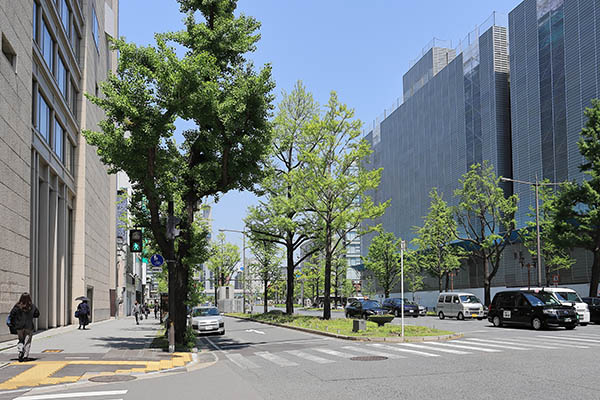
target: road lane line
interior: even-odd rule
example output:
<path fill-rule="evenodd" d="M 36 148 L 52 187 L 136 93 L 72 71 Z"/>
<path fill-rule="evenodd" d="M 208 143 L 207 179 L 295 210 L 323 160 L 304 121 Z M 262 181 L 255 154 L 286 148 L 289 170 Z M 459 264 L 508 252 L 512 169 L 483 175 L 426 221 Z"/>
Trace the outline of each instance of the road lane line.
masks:
<path fill-rule="evenodd" d="M 438 357 L 441 355 L 437 354 L 430 353 L 409 349 L 408 349 L 392 346 L 380 344 L 372 344 L 372 346 L 377 346 L 375 347 L 383 348 L 400 352 L 408 353 L 426 357 Z"/>
<path fill-rule="evenodd" d="M 589 348 L 589 346 L 581 345 L 571 343 L 567 343 L 561 342 L 560 344 L 557 340 L 549 339 L 541 340 L 537 339 L 536 343 L 548 344 L 554 346 L 564 347 L 569 348 L 580 348 L 585 349 Z M 512 340 L 524 342 L 525 341 L 529 341 L 536 338 L 526 337 L 517 337 L 520 339 L 514 339 Z"/>
<path fill-rule="evenodd" d="M 469 345 L 472 344 L 497 348 L 515 350 L 524 351 L 531 350 L 530 348 L 522 347 L 507 345 L 499 344 L 487 343 L 483 343 L 476 341 L 477 342 L 472 341 L 469 339 L 464 339 L 456 342 L 459 343 L 465 343 Z"/>
<path fill-rule="evenodd" d="M 274 363 L 280 366 L 285 367 L 298 366 L 298 364 L 296 363 L 274 354 L 267 351 L 262 351 L 264 352 L 257 352 L 254 354 Z"/>
<path fill-rule="evenodd" d="M 396 354 L 391 354 L 389 353 L 366 349 L 356 346 L 345 346 L 342 348 L 349 350 L 364 353 L 373 355 L 378 356 L 386 357 L 392 359 L 394 359 L 407 358 Z"/>
<path fill-rule="evenodd" d="M 578 334 L 574 334 L 572 335 L 566 335 L 567 337 L 580 338 L 585 339 L 592 340 L 597 343 L 600 343 L 600 338 L 589 335 L 581 334 L 583 335 Z"/>
<path fill-rule="evenodd" d="M 297 350 L 289 350 L 285 352 L 295 356 L 301 358 L 321 364 L 334 363 L 335 361 L 327 359 L 310 354 Z"/>
<path fill-rule="evenodd" d="M 492 339 L 494 340 L 487 339 L 472 338 L 468 339 L 471 341 L 482 342 L 486 342 L 502 344 L 513 345 L 531 347 L 535 348 L 548 349 L 558 349 L 559 347 L 546 346 L 542 345 L 534 344 L 529 344 L 519 343 L 515 341 L 508 341 L 500 340 Z"/>
<path fill-rule="evenodd" d="M 355 357 L 355 355 L 337 351 L 325 348 L 313 348 L 310 350 L 318 351 L 327 354 L 339 357 L 348 359 L 354 357 Z"/>
<path fill-rule="evenodd" d="M 580 342 L 584 342 L 583 344 L 591 346 L 600 346 L 600 344 L 597 340 L 587 339 L 582 339 L 574 338 L 563 336 L 556 336 L 542 335 L 538 335 L 538 337 L 553 339 L 558 339 L 563 340 Z"/>
<path fill-rule="evenodd" d="M 432 342 L 428 342 L 428 345 L 431 345 L 445 347 L 450 347 L 468 350 L 473 350 L 485 352 L 502 352 L 502 350 L 495 349 L 491 349 L 467 345 L 448 343 Z"/>
<path fill-rule="evenodd" d="M 228 359 L 240 368 L 243 369 L 253 369 L 260 368 L 259 366 L 242 355 L 238 353 L 233 353 L 235 354 L 225 354 Z"/>
<path fill-rule="evenodd" d="M 436 349 L 427 346 L 423 344 L 403 343 L 402 346 L 406 346 L 414 348 L 418 348 L 428 350 L 441 352 L 446 353 L 461 355 L 473 354 L 473 353 L 465 351 L 449 349 L 435 348 Z"/>
<path fill-rule="evenodd" d="M 90 397 L 106 396 L 121 395 L 126 394 L 129 390 L 115 390 L 113 391 L 82 392 L 69 393 L 55 394 L 37 395 L 31 396 L 22 396 L 15 399 L 16 400 L 40 400 L 63 399 L 67 398 Z"/>

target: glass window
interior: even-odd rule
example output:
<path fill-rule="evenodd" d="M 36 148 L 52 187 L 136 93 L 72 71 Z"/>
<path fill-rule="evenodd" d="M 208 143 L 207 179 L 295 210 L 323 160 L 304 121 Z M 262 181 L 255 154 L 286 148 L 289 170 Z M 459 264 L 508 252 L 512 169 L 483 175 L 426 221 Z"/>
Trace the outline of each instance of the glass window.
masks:
<path fill-rule="evenodd" d="M 80 61 L 80 41 L 81 39 L 79 33 L 77 32 L 73 22 L 71 25 L 71 46 L 75 54 L 78 64 Z"/>
<path fill-rule="evenodd" d="M 52 72 L 53 70 L 53 47 L 54 43 L 46 24 L 42 19 L 42 38 L 41 48 L 43 57 L 47 65 Z"/>
<path fill-rule="evenodd" d="M 74 168 L 74 147 L 72 143 L 68 138 L 66 134 L 65 137 L 65 157 L 64 164 L 68 169 L 71 174 L 73 174 Z"/>
<path fill-rule="evenodd" d="M 38 25 L 37 23 L 38 19 L 39 7 L 36 1 L 34 1 L 33 4 L 33 40 L 37 42 L 38 42 L 38 33 L 37 35 L 38 29 Z"/>
<path fill-rule="evenodd" d="M 380 303 L 378 301 L 374 300 L 368 300 L 363 302 L 363 307 L 366 308 L 374 308 L 381 307 Z"/>
<path fill-rule="evenodd" d="M 559 298 L 559 300 L 562 300 L 572 302 L 582 302 L 582 301 L 578 294 L 574 292 L 555 292 L 555 293 Z"/>
<path fill-rule="evenodd" d="M 445 295 L 445 303 L 451 303 L 452 301 L 452 297 L 451 295 L 447 295 L 446 297 Z"/>
<path fill-rule="evenodd" d="M 444 296 L 442 295 L 440 296 L 439 297 L 438 302 L 440 303 L 444 302 Z"/>
<path fill-rule="evenodd" d="M 460 298 L 461 302 L 464 303 L 481 303 L 481 302 L 476 296 L 472 295 L 461 295 Z"/>
<path fill-rule="evenodd" d="M 60 124 L 55 118 L 54 131 L 54 142 L 53 149 L 56 154 L 61 161 L 64 161 L 63 157 L 64 129 Z"/>
<path fill-rule="evenodd" d="M 545 292 L 541 292 L 539 293 L 524 293 L 524 295 L 532 306 L 555 305 L 561 305 L 555 298 L 552 294 Z"/>
<path fill-rule="evenodd" d="M 69 106 L 74 117 L 77 119 L 77 106 L 78 96 L 79 94 L 72 80 L 71 82 L 70 89 L 71 87 L 70 93 Z"/>
<path fill-rule="evenodd" d="M 95 9 L 96 8 L 92 7 L 92 28 L 93 38 L 97 49 L 99 52 L 99 30 L 98 21 Z"/>
<path fill-rule="evenodd" d="M 38 108 L 37 113 L 38 117 L 37 126 L 38 130 L 45 140 L 49 142 L 50 134 L 50 109 L 46 101 L 42 95 L 38 91 L 38 103 L 37 101 Z"/>
<path fill-rule="evenodd" d="M 60 0 L 60 15 L 62 23 L 67 34 L 67 36 L 70 36 L 70 29 L 69 31 L 70 23 L 70 11 L 68 7 L 67 2 L 66 0 Z"/>
<path fill-rule="evenodd" d="M 216 316 L 220 315 L 217 308 L 212 307 L 210 308 L 198 308 L 194 309 L 192 314 L 194 316 L 192 317 L 212 316 Z"/>
<path fill-rule="evenodd" d="M 453 303 L 459 303 L 459 299 L 457 295 L 454 295 L 452 299 Z"/>
<path fill-rule="evenodd" d="M 67 88 L 68 90 L 67 81 L 68 83 L 67 72 L 64 63 L 60 55 L 57 59 L 57 81 L 59 89 L 66 100 L 68 96 Z"/>

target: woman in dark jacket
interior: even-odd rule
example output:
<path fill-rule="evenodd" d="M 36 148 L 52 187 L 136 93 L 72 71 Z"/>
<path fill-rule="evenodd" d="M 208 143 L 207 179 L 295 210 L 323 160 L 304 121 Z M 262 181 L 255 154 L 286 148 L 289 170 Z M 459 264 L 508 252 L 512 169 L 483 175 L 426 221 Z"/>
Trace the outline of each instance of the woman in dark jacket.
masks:
<path fill-rule="evenodd" d="M 19 361 L 22 362 L 28 358 L 31 345 L 33 331 L 34 329 L 33 319 L 39 317 L 39 311 L 36 306 L 32 303 L 31 295 L 28 293 L 23 293 L 20 298 L 18 303 L 13 308 L 10 313 L 11 324 L 16 328 L 18 337 L 18 353 Z"/>
<path fill-rule="evenodd" d="M 76 316 L 79 320 L 79 325 L 78 329 L 86 329 L 86 325 L 89 324 L 89 320 L 90 310 L 87 300 L 84 300 L 78 305 L 77 310 L 77 314 Z"/>

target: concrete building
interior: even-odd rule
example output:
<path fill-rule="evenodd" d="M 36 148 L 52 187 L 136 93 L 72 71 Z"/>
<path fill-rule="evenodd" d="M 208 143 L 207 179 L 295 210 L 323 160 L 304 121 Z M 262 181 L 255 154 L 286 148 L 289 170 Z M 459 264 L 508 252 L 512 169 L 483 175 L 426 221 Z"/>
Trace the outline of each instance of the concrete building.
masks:
<path fill-rule="evenodd" d="M 84 93 L 98 93 L 98 83 L 106 79 L 108 71 L 116 67 L 116 59 L 107 48 L 108 37 L 118 37 L 118 0 L 6 0 L 0 3 L 0 30 L 2 54 L 0 60 L 0 256 L 0 318 L 4 318 L 23 291 L 30 291 L 41 312 L 38 328 L 46 329 L 71 323 L 76 297 L 84 295 L 91 299 L 93 320 L 107 319 L 115 309 L 110 290 L 116 288 L 115 177 L 108 174 L 93 148 L 86 143 L 80 132 L 84 129 L 96 129 L 104 114 L 84 97 Z M 0 328 L 0 337 L 7 332 L 3 324 Z"/>

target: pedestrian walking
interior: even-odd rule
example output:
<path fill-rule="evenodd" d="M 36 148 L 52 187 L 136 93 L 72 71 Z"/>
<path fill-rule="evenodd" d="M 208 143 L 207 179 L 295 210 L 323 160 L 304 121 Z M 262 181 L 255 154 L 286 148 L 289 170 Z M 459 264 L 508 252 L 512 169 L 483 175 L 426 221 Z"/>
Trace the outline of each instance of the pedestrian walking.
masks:
<path fill-rule="evenodd" d="M 159 307 L 157 304 L 154 304 L 154 315 L 155 319 L 158 319 L 158 315 Z"/>
<path fill-rule="evenodd" d="M 144 307 L 144 310 L 146 319 L 150 318 L 149 317 L 150 311 L 148 304 L 146 303 Z"/>
<path fill-rule="evenodd" d="M 82 329 L 85 330 L 87 325 L 89 324 L 90 310 L 90 308 L 87 300 L 83 299 L 81 303 L 79 304 L 75 313 L 75 317 L 79 319 L 79 325 L 78 329 Z"/>
<path fill-rule="evenodd" d="M 10 312 L 10 321 L 12 326 L 16 329 L 18 337 L 18 358 L 20 363 L 28 359 L 31 345 L 33 330 L 34 328 L 33 319 L 39 317 L 39 309 L 32 303 L 32 299 L 30 293 L 23 293 L 18 301 Z"/>
<path fill-rule="evenodd" d="M 140 304 L 136 301 L 133 307 L 132 312 L 135 316 L 137 326 L 138 324 L 139 326 L 139 320 L 141 311 L 141 307 Z"/>

